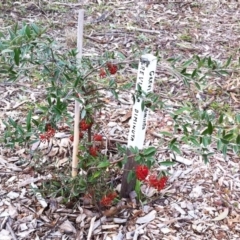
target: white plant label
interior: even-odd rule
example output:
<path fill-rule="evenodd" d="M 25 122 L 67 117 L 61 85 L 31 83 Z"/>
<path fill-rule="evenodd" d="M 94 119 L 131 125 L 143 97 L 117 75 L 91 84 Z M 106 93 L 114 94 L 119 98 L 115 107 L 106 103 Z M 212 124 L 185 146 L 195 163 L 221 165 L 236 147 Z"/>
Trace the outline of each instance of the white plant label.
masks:
<path fill-rule="evenodd" d="M 135 94 L 135 101 L 134 106 L 133 104 L 131 123 L 130 130 L 128 138 L 128 147 L 137 147 L 138 149 L 142 149 L 144 144 L 147 122 L 149 108 L 145 107 L 145 105 L 143 111 L 142 108 L 143 99 L 141 95 L 137 97 L 136 97 L 138 94 Z M 151 54 L 144 54 L 146 55 L 142 55 L 139 63 L 137 79 L 136 88 L 136 93 L 137 93 L 138 89 L 138 85 L 140 86 L 142 91 L 146 93 L 152 92 L 153 88 L 154 81 L 157 62 L 157 58 Z"/>

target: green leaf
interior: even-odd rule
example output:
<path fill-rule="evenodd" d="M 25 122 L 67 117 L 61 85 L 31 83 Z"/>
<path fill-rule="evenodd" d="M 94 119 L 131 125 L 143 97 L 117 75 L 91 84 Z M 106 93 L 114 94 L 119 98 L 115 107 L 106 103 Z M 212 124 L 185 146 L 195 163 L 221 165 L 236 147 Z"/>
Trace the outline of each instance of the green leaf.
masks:
<path fill-rule="evenodd" d="M 172 136 L 172 133 L 164 131 L 158 133 L 166 136 Z"/>
<path fill-rule="evenodd" d="M 192 110 L 191 109 L 190 107 L 183 107 L 173 113 L 175 115 L 179 115 L 186 111 L 188 112 Z"/>
<path fill-rule="evenodd" d="M 173 138 L 175 139 L 172 139 L 169 145 L 171 146 L 176 142 L 177 138 Z"/>
<path fill-rule="evenodd" d="M 135 173 L 131 170 L 130 170 L 127 177 L 127 181 L 129 184 L 131 180 L 132 181 L 134 178 L 135 180 Z"/>
<path fill-rule="evenodd" d="M 208 67 L 210 68 L 212 64 L 212 61 L 210 56 L 209 55 L 208 62 Z"/>
<path fill-rule="evenodd" d="M 207 154 L 203 154 L 202 156 L 205 164 L 207 164 L 209 162 L 208 155 Z"/>
<path fill-rule="evenodd" d="M 26 127 L 27 131 L 30 131 L 31 129 L 31 123 L 32 115 L 32 111 L 30 110 L 27 116 L 26 123 Z"/>
<path fill-rule="evenodd" d="M 226 157 L 227 151 L 227 145 L 225 143 L 222 148 L 222 152 L 224 156 L 225 157 Z"/>
<path fill-rule="evenodd" d="M 144 149 L 143 154 L 146 156 L 151 156 L 155 154 L 156 152 L 156 148 L 154 147 L 150 147 L 146 149 Z"/>
<path fill-rule="evenodd" d="M 38 27 L 35 23 L 32 23 L 31 26 L 35 33 L 38 34 L 40 33 L 40 31 Z"/>
<path fill-rule="evenodd" d="M 197 74 L 198 70 L 196 69 L 192 72 L 191 77 L 194 78 Z"/>
<path fill-rule="evenodd" d="M 198 62 L 199 60 L 198 64 L 198 68 L 201 68 L 204 64 L 206 60 L 206 58 L 204 58 L 201 60 L 200 61 L 200 57 L 199 59 Z"/>
<path fill-rule="evenodd" d="M 219 139 L 217 142 L 217 148 L 220 152 L 222 149 L 223 144 L 221 140 Z"/>
<path fill-rule="evenodd" d="M 15 121 L 11 118 L 9 118 L 9 123 L 15 128 L 17 128 L 17 122 Z"/>
<path fill-rule="evenodd" d="M 213 127 L 211 122 L 209 120 L 208 125 L 208 133 L 210 136 L 213 132 Z"/>
<path fill-rule="evenodd" d="M 239 152 L 240 147 L 239 149 L 239 147 L 235 145 L 234 147 L 233 145 L 233 150 L 235 154 L 238 154 Z"/>
<path fill-rule="evenodd" d="M 210 132 L 209 131 L 207 127 L 206 129 L 202 131 L 201 135 L 206 135 Z"/>
<path fill-rule="evenodd" d="M 110 164 L 110 162 L 108 161 L 104 161 L 100 163 L 97 167 L 98 168 L 107 168 Z"/>
<path fill-rule="evenodd" d="M 219 124 L 223 123 L 223 116 L 225 115 L 221 114 L 220 114 L 218 122 Z"/>
<path fill-rule="evenodd" d="M 205 146 L 203 147 L 208 147 L 211 143 L 211 137 L 207 136 L 204 136 L 202 139 L 202 144 Z"/>
<path fill-rule="evenodd" d="M 194 83 L 198 90 L 201 90 L 201 87 L 198 82 L 194 82 Z"/>
<path fill-rule="evenodd" d="M 163 166 L 172 166 L 176 164 L 176 162 L 168 161 L 165 161 L 158 163 Z"/>
<path fill-rule="evenodd" d="M 136 180 L 135 189 L 135 191 L 138 197 L 139 200 L 141 196 L 141 182 L 138 180 Z"/>
<path fill-rule="evenodd" d="M 200 144 L 197 139 L 197 137 L 191 136 L 190 138 L 189 136 L 189 140 L 193 143 L 192 144 L 196 146 L 200 146 Z"/>
<path fill-rule="evenodd" d="M 31 31 L 29 26 L 26 26 L 25 31 L 26 34 L 28 38 L 31 38 Z"/>
<path fill-rule="evenodd" d="M 183 65 L 183 67 L 187 67 L 193 63 L 194 59 L 194 58 L 191 59 L 186 61 Z"/>
<path fill-rule="evenodd" d="M 236 117 L 235 117 L 237 124 L 240 124 L 240 114 L 236 114 Z"/>
<path fill-rule="evenodd" d="M 227 68 L 231 62 L 232 58 L 232 56 L 230 56 L 227 61 L 225 65 L 224 64 L 224 68 Z"/>
<path fill-rule="evenodd" d="M 233 133 L 230 133 L 225 135 L 224 136 L 223 138 L 226 140 L 230 140 L 229 141 L 233 139 L 234 137 Z"/>
<path fill-rule="evenodd" d="M 179 148 L 175 145 L 173 145 L 172 147 L 171 145 L 171 150 L 174 152 L 179 153 L 177 154 L 181 155 L 181 152 Z"/>
<path fill-rule="evenodd" d="M 229 141 L 225 139 L 221 138 L 221 142 L 224 144 L 229 144 Z"/>
<path fill-rule="evenodd" d="M 15 48 L 17 49 L 14 49 L 14 59 L 17 66 L 19 66 L 20 60 L 20 56 L 21 50 L 19 48 Z"/>
<path fill-rule="evenodd" d="M 81 119 L 84 119 L 86 115 L 86 109 L 84 107 L 81 112 L 81 117 L 80 115 Z"/>
<path fill-rule="evenodd" d="M 240 144 L 240 134 L 239 134 L 236 139 L 236 143 L 239 144 Z"/>
<path fill-rule="evenodd" d="M 11 49 L 5 49 L 1 51 L 2 54 L 7 53 L 11 53 L 15 51 Z"/>
<path fill-rule="evenodd" d="M 101 175 L 101 171 L 98 171 L 94 172 L 94 174 L 92 176 L 93 179 L 97 178 Z"/>

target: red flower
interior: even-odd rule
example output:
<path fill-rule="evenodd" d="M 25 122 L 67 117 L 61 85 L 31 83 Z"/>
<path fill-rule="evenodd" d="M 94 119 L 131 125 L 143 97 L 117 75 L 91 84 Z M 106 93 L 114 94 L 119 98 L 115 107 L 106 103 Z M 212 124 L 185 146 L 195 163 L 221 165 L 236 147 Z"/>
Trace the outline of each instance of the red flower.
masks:
<path fill-rule="evenodd" d="M 83 118 L 80 122 L 79 127 L 80 125 L 80 129 L 84 131 L 88 129 L 92 126 L 92 123 L 87 123 Z"/>
<path fill-rule="evenodd" d="M 90 147 L 89 152 L 90 155 L 94 157 L 96 157 L 98 154 L 98 149 L 95 147 Z"/>
<path fill-rule="evenodd" d="M 137 179 L 141 181 L 145 180 L 148 174 L 149 170 L 147 166 L 143 165 L 138 165 L 136 168 L 136 175 Z"/>
<path fill-rule="evenodd" d="M 114 198 L 116 198 L 117 194 L 118 193 L 112 192 L 114 193 L 110 193 L 102 198 L 100 202 L 101 205 L 106 206 L 110 205 Z"/>
<path fill-rule="evenodd" d="M 108 69 L 110 73 L 111 74 L 115 74 L 116 73 L 118 69 L 117 65 L 113 64 L 109 62 L 107 64 Z"/>
<path fill-rule="evenodd" d="M 148 182 L 149 186 L 154 187 L 155 188 L 158 184 L 158 180 L 156 175 L 150 175 L 148 178 Z"/>
<path fill-rule="evenodd" d="M 101 78 L 107 77 L 106 76 L 106 72 L 102 67 L 99 72 L 100 79 Z"/>
<path fill-rule="evenodd" d="M 102 135 L 98 134 L 96 134 L 93 136 L 93 140 L 96 141 L 102 141 L 103 138 Z"/>
<path fill-rule="evenodd" d="M 158 181 L 158 184 L 156 188 L 158 191 L 162 190 L 165 186 L 168 178 L 165 176 L 161 177 Z"/>
<path fill-rule="evenodd" d="M 162 190 L 165 186 L 168 178 L 165 176 L 164 176 L 159 179 L 158 179 L 156 175 L 150 175 L 148 179 L 148 182 L 149 186 L 156 188 L 158 191 Z"/>

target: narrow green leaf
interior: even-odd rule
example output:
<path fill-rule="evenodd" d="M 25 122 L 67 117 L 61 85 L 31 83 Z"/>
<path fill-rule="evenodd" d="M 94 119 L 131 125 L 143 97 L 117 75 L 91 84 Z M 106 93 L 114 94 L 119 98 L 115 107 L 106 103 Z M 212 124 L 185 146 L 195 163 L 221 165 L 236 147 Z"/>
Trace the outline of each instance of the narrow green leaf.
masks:
<path fill-rule="evenodd" d="M 17 66 L 19 66 L 20 60 L 20 54 L 21 52 L 19 48 L 15 48 L 17 49 L 14 49 L 14 60 Z"/>
<path fill-rule="evenodd" d="M 103 161 L 105 162 L 101 162 L 100 165 L 99 163 L 97 167 L 100 168 L 105 168 L 109 167 L 110 163 L 109 161 Z"/>
<path fill-rule="evenodd" d="M 239 134 L 236 139 L 236 143 L 239 144 L 240 144 L 240 134 Z"/>
<path fill-rule="evenodd" d="M 221 140 L 219 139 L 217 142 L 217 148 L 220 152 L 222 149 L 223 144 Z"/>
<path fill-rule="evenodd" d="M 92 176 L 93 179 L 98 178 L 101 174 L 101 172 L 99 171 L 98 171 L 94 172 L 94 174 Z"/>
<path fill-rule="evenodd" d="M 209 55 L 208 62 L 208 67 L 210 68 L 212 64 L 212 61 L 210 56 Z"/>
<path fill-rule="evenodd" d="M 209 120 L 208 125 L 208 133 L 210 136 L 213 132 L 213 127 L 211 122 Z"/>
<path fill-rule="evenodd" d="M 207 127 L 206 129 L 202 131 L 201 135 L 206 135 L 210 132 L 209 131 Z"/>
<path fill-rule="evenodd" d="M 222 148 L 222 152 L 224 156 L 225 157 L 226 157 L 227 151 L 227 145 L 225 143 Z"/>
<path fill-rule="evenodd" d="M 225 115 L 221 114 L 220 114 L 218 122 L 219 124 L 223 123 L 223 116 Z"/>
<path fill-rule="evenodd" d="M 173 138 L 175 139 L 172 139 L 169 145 L 171 146 L 172 145 L 176 142 L 177 138 Z"/>
<path fill-rule="evenodd" d="M 225 144 L 229 144 L 229 141 L 225 139 L 221 138 L 222 143 Z"/>
<path fill-rule="evenodd" d="M 185 68 L 192 64 L 194 60 L 194 58 L 188 60 L 183 64 L 183 68 L 184 66 Z"/>
<path fill-rule="evenodd" d="M 172 166 L 176 164 L 176 162 L 168 161 L 165 161 L 158 163 L 163 166 Z"/>
<path fill-rule="evenodd" d="M 17 126 L 17 122 L 15 121 L 11 118 L 9 118 L 9 122 L 15 129 Z"/>
<path fill-rule="evenodd" d="M 181 152 L 179 148 L 175 145 L 173 145 L 172 147 L 171 145 L 171 150 L 174 152 L 179 153 L 177 154 L 181 155 Z"/>
<path fill-rule="evenodd" d="M 198 70 L 196 69 L 192 72 L 191 77 L 194 78 L 197 74 Z"/>
<path fill-rule="evenodd" d="M 156 152 L 156 148 L 154 147 L 150 147 L 146 149 L 145 148 L 143 152 L 144 156 L 148 156 L 149 157 L 153 156 Z"/>
<path fill-rule="evenodd" d="M 224 64 L 224 68 L 227 68 L 231 62 L 232 58 L 232 56 L 230 56 L 227 61 L 225 65 Z"/>
<path fill-rule="evenodd" d="M 30 131 L 31 129 L 31 123 L 32 115 L 32 111 L 30 110 L 27 116 L 26 123 L 26 127 L 27 131 Z"/>
<path fill-rule="evenodd" d="M 172 133 L 164 131 L 162 131 L 158 133 L 166 136 L 172 136 Z"/>
<path fill-rule="evenodd" d="M 129 184 L 131 180 L 135 179 L 135 173 L 131 170 L 130 170 L 127 177 L 127 181 Z"/>

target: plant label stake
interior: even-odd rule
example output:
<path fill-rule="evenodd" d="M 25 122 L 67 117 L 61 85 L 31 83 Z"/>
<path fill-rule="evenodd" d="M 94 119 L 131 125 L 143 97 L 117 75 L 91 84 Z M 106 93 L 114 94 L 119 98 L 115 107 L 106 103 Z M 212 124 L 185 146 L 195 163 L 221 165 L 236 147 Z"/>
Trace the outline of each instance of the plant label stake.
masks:
<path fill-rule="evenodd" d="M 152 92 L 157 62 L 157 58 L 151 54 L 144 54 L 140 59 L 138 70 L 137 80 L 136 87 L 136 93 L 134 99 L 134 103 L 132 111 L 132 115 L 130 129 L 128 139 L 128 147 L 137 147 L 138 149 L 142 149 L 144 143 L 147 123 L 148 113 L 149 109 L 144 105 L 144 94 Z M 137 164 L 134 159 L 134 157 L 130 157 L 130 152 L 128 149 L 128 158 L 127 162 L 124 167 L 124 171 L 122 179 L 121 192 L 121 197 L 128 197 L 130 192 L 133 191 L 136 183 L 136 178 L 132 179 L 129 183 L 128 176 L 129 172 L 134 170 Z"/>
<path fill-rule="evenodd" d="M 75 109 L 74 128 L 74 136 L 73 147 L 72 166 L 72 177 L 73 177 L 77 176 L 78 170 L 77 168 L 78 164 L 78 160 L 77 156 L 78 152 L 79 136 L 79 127 L 80 109 L 80 105 L 78 101 L 76 99 L 75 102 Z M 82 51 L 83 35 L 84 15 L 84 10 L 79 10 L 78 23 L 77 43 L 77 47 L 78 51 L 77 59 L 79 60 L 79 64 L 80 64 L 82 56 Z"/>

